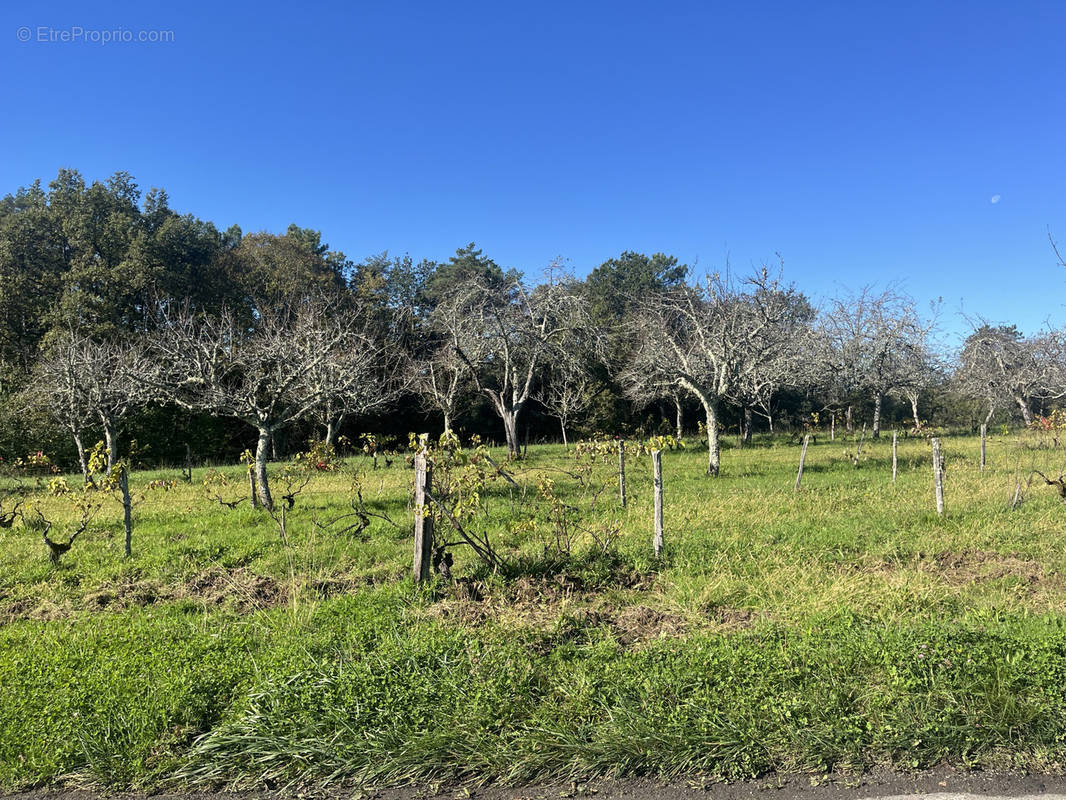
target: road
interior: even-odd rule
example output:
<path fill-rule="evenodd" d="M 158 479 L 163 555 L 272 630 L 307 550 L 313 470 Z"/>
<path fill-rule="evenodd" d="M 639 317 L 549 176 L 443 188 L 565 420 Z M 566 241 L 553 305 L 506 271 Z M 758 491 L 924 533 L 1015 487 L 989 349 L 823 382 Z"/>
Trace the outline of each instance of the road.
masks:
<path fill-rule="evenodd" d="M 1066 776 L 991 772 L 962 772 L 947 768 L 915 773 L 878 772 L 859 776 L 835 775 L 776 776 L 728 784 L 697 778 L 665 782 L 644 779 L 509 787 L 430 783 L 391 789 L 331 788 L 324 791 L 306 790 L 275 791 L 161 793 L 149 795 L 133 793 L 106 793 L 67 789 L 37 789 L 0 796 L 0 800 L 186 800 L 406 800 L 749 800 L 860 800 L 871 797 L 880 800 L 914 800 L 918 797 L 940 800 L 1066 800 Z"/>

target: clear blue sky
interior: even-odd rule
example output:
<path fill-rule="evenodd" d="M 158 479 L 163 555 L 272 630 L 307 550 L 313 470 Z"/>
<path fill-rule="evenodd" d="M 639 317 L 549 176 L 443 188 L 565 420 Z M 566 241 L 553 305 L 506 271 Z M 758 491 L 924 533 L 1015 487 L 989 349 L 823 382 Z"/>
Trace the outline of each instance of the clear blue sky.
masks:
<path fill-rule="evenodd" d="M 282 231 L 290 222 L 322 230 L 326 241 L 356 260 L 381 250 L 442 259 L 472 239 L 501 264 L 534 274 L 558 255 L 580 275 L 621 250 L 666 251 L 699 266 L 746 268 L 783 254 L 787 276 L 811 294 L 894 279 L 922 300 L 942 296 L 949 315 L 960 309 L 1035 330 L 1045 318 L 1066 324 L 1066 269 L 1055 267 L 1047 227 L 1066 242 L 1066 2 L 512 3 L 496 3 L 5 3 L 0 13 L 3 68 L 0 193 L 72 166 L 94 180 L 125 169 L 144 187 L 162 186 L 176 209 L 246 230 Z M 36 41 L 71 30 L 173 30 L 173 42 L 155 44 Z"/>

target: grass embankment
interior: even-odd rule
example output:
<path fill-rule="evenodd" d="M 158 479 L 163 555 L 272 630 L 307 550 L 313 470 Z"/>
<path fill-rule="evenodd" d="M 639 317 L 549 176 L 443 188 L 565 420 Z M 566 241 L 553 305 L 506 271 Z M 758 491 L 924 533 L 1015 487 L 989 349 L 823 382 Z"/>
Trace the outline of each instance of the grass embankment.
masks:
<path fill-rule="evenodd" d="M 976 439 L 947 438 L 947 517 L 933 512 L 929 444 L 901 439 L 899 481 L 891 484 L 889 441 L 867 442 L 857 469 L 848 456 L 856 444 L 821 440 L 809 450 L 802 491 L 792 492 L 799 447 L 786 444 L 725 451 L 721 479 L 703 477 L 705 450 L 665 453 L 667 554 L 660 563 L 651 555 L 649 458 L 630 456 L 627 509 L 615 502 L 611 462 L 598 464 L 584 486 L 559 470 L 574 468 L 562 448 L 538 448 L 514 471 L 519 490 L 498 479 L 485 490 L 486 509 L 468 525 L 487 532 L 513 566 L 510 575 L 491 575 L 462 552 L 453 570 L 458 580 L 421 589 L 410 584 L 410 472 L 399 462 L 374 472 L 358 458 L 367 508 L 383 515 L 355 537 L 317 526 L 348 510 L 348 476 L 317 475 L 289 515 L 286 545 L 269 515 L 208 502 L 198 483 L 149 492 L 135 511 L 134 558 L 121 558 L 121 508 L 109 504 L 55 569 L 37 533 L 17 524 L 0 537 L 0 786 L 66 779 L 122 787 L 180 782 L 401 781 L 420 778 L 529 779 L 607 775 L 702 773 L 735 778 L 768 771 L 956 764 L 1054 768 L 1066 757 L 1066 650 L 1062 503 L 1053 491 L 1035 485 L 1017 511 L 1009 511 L 1017 472 L 1058 472 L 1061 451 L 1028 449 L 1014 436 L 991 440 L 988 471 L 978 472 Z M 600 539 L 616 530 L 606 554 L 588 533 L 576 532 L 569 557 L 559 555 L 559 531 L 535 486 L 545 476 Z M 69 506 L 42 493 L 40 506 L 58 533 L 75 525 Z M 172 475 L 136 472 L 134 486 Z"/>

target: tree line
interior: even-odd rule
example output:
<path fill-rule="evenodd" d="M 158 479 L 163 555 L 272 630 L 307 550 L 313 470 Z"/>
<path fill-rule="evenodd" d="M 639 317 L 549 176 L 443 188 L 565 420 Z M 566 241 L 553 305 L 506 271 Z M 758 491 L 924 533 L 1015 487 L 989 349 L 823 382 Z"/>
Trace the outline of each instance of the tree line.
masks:
<path fill-rule="evenodd" d="M 318 231 L 291 224 L 283 234 L 245 233 L 172 210 L 164 190 L 142 192 L 127 172 L 90 184 L 75 170 L 62 170 L 46 187 L 39 181 L 0 200 L 0 457 L 9 460 L 42 449 L 86 472 L 86 448 L 100 438 L 112 463 L 122 447 L 138 449 L 145 460 L 176 461 L 191 443 L 200 458 L 223 459 L 252 448 L 262 502 L 271 505 L 266 465 L 288 438 L 336 441 L 364 430 L 400 437 L 415 428 L 462 429 L 496 438 L 517 458 L 524 435 L 568 437 L 571 431 L 620 433 L 699 427 L 708 445 L 708 473 L 720 471 L 720 432 L 727 428 L 749 443 L 754 431 L 814 425 L 853 427 L 861 417 L 876 438 L 888 419 L 921 431 L 928 423 L 969 425 L 1018 418 L 1029 425 L 1066 393 L 1066 338 L 1060 330 L 1025 337 L 1016 327 L 975 320 L 961 349 L 945 348 L 936 307 L 925 309 L 896 287 L 861 289 L 817 301 L 784 280 L 780 264 L 739 275 L 729 270 L 703 275 L 669 255 L 622 252 L 579 281 L 558 262 L 531 276 L 501 267 L 472 243 L 441 262 L 380 253 L 356 262 L 326 245 Z"/>

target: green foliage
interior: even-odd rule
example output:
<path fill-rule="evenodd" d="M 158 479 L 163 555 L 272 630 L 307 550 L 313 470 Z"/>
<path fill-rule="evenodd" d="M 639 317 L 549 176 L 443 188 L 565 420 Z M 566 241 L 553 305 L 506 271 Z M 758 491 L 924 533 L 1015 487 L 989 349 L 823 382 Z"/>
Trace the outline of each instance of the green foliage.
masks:
<path fill-rule="evenodd" d="M 612 627 L 568 616 L 553 630 L 516 632 L 498 624 L 476 630 L 411 619 L 427 598 L 382 591 L 322 604 L 307 626 L 293 627 L 277 613 L 246 620 L 137 613 L 42 631 L 39 625 L 21 624 L 0 631 L 0 783 L 14 787 L 62 773 L 116 788 L 160 786 L 176 769 L 179 782 L 252 786 L 354 781 L 375 784 L 450 778 L 511 781 L 620 775 L 750 777 L 772 771 L 858 769 L 877 762 L 919 769 L 949 760 L 973 766 L 1002 763 L 1005 752 L 1016 766 L 1039 766 L 1063 757 L 1066 737 L 1066 637 L 1058 620 L 988 617 L 950 626 L 931 618 L 899 626 L 844 614 L 823 618 L 804 630 L 763 624 L 747 632 L 661 640 L 637 651 L 623 646 Z"/>
<path fill-rule="evenodd" d="M 609 259 L 591 272 L 585 282 L 594 318 L 602 324 L 616 323 L 624 319 L 635 300 L 649 293 L 659 292 L 676 287 L 683 281 L 688 271 L 687 265 L 679 264 L 677 258 L 663 253 L 656 253 L 650 257 L 642 253 L 626 251 L 616 258 Z"/>
<path fill-rule="evenodd" d="M 426 278 L 423 292 L 427 305 L 433 306 L 440 302 L 450 291 L 467 286 L 476 281 L 481 281 L 487 286 L 502 286 L 508 278 L 516 277 L 517 273 L 512 270 L 506 272 L 472 242 L 465 247 L 459 248 L 449 260 L 441 264 Z"/>

